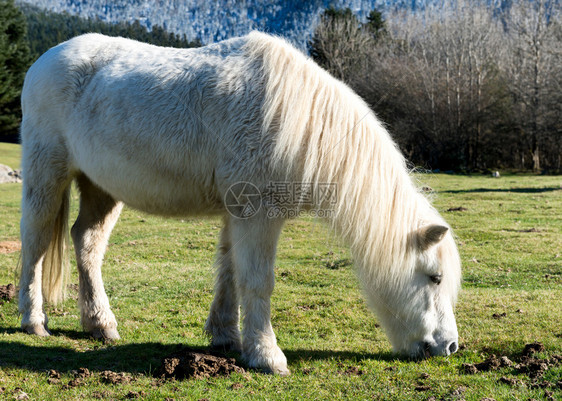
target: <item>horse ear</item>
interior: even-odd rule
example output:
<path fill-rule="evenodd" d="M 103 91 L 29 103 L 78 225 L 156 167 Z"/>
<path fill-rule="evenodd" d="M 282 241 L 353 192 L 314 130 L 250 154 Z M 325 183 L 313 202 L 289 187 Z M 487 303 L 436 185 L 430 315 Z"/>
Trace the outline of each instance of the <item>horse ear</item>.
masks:
<path fill-rule="evenodd" d="M 432 246 L 440 242 L 443 238 L 448 230 L 448 227 L 440 225 L 435 224 L 431 224 L 423 227 L 418 230 L 418 236 L 417 234 L 418 242 L 418 246 L 421 251 L 424 251 L 428 249 Z"/>

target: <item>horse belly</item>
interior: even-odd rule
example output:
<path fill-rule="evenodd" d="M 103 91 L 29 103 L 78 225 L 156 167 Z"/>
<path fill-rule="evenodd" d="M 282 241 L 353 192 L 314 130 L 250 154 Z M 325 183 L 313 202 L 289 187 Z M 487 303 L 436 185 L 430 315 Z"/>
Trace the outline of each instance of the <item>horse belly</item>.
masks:
<path fill-rule="evenodd" d="M 199 157 L 193 157 L 190 163 L 155 165 L 142 155 L 130 160 L 121 156 L 121 152 L 106 151 L 91 153 L 79 158 L 77 169 L 86 175 L 97 185 L 116 199 L 131 207 L 148 213 L 169 216 L 179 216 L 220 213 L 223 209 L 223 205 L 215 185 L 214 168 Z"/>

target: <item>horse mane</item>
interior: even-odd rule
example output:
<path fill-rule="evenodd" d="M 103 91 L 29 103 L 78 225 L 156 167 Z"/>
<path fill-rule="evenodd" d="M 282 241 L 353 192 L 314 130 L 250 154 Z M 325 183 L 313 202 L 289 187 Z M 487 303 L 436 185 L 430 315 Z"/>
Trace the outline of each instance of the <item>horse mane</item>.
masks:
<path fill-rule="evenodd" d="M 393 282 L 397 284 L 412 274 L 415 262 L 411 234 L 421 226 L 429 223 L 446 224 L 424 196 L 418 191 L 409 174 L 405 160 L 387 131 L 365 102 L 347 86 L 336 79 L 283 39 L 257 32 L 251 32 L 245 47 L 248 54 L 260 61 L 265 85 L 264 118 L 262 128 L 262 137 L 273 136 L 273 161 L 280 171 L 290 171 L 288 179 L 313 184 L 313 191 L 324 183 L 337 183 L 337 204 L 333 205 L 334 217 L 330 220 L 336 232 L 349 243 L 361 276 L 374 284 L 373 279 L 385 277 L 385 283 Z"/>

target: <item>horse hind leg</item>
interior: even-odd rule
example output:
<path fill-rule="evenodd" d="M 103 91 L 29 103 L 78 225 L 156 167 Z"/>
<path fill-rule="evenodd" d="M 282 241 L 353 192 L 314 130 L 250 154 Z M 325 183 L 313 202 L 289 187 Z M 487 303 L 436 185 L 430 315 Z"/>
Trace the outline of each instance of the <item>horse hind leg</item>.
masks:
<path fill-rule="evenodd" d="M 79 302 L 81 313 L 81 322 L 85 331 L 91 333 L 94 337 L 110 341 L 119 339 L 116 319 L 110 308 L 109 301 L 104 289 L 101 271 L 101 267 L 110 234 L 119 216 L 123 204 L 115 201 L 112 197 L 96 186 L 86 176 L 82 175 L 77 178 L 78 187 L 80 192 L 80 209 L 78 217 L 72 228 L 71 233 L 75 248 L 79 277 Z"/>
<path fill-rule="evenodd" d="M 225 218 L 223 227 L 221 231 L 216 260 L 217 270 L 215 289 L 215 295 L 205 327 L 205 331 L 211 338 L 211 347 L 240 352 L 242 349 L 240 337 L 239 318 L 239 302 L 237 294 L 232 261 L 231 248 L 231 242 L 229 228 L 229 219 Z"/>
<path fill-rule="evenodd" d="M 47 324 L 48 320 L 43 308 L 44 299 L 55 304 L 63 298 L 67 262 L 65 251 L 68 237 L 67 232 L 69 196 L 69 189 L 72 178 L 66 168 L 66 151 L 60 146 L 31 140 L 24 142 L 22 162 L 25 177 L 22 189 L 22 215 L 20 227 L 22 246 L 19 291 L 19 310 L 22 316 L 21 327 L 25 332 L 42 336 L 49 335 Z"/>

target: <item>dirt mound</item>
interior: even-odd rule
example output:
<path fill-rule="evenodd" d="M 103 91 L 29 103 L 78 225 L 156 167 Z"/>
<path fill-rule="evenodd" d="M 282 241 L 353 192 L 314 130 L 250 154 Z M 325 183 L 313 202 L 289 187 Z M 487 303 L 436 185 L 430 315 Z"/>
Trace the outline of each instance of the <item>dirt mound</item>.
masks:
<path fill-rule="evenodd" d="M 522 353 L 523 358 L 524 357 L 529 357 L 533 355 L 531 354 L 542 352 L 546 351 L 545 350 L 545 346 L 541 343 L 529 343 L 531 344 L 526 344 Z"/>
<path fill-rule="evenodd" d="M 102 371 L 100 374 L 100 379 L 103 383 L 110 384 L 126 384 L 130 382 L 131 378 L 123 373 L 121 372 L 117 373 L 110 370 L 105 370 L 107 371 Z"/>
<path fill-rule="evenodd" d="M 544 388 L 553 387 L 557 387 L 559 383 L 552 383 L 546 380 L 542 380 L 545 372 L 552 367 L 559 366 L 562 362 L 562 356 L 558 355 L 554 355 L 549 358 L 539 358 L 534 354 L 547 351 L 542 343 L 532 343 L 526 345 L 521 353 L 518 362 L 513 362 L 506 356 L 497 357 L 496 355 L 492 354 L 482 362 L 474 364 L 467 363 L 463 363 L 460 369 L 463 374 L 475 374 L 479 372 L 495 371 L 504 368 L 511 368 L 514 375 L 523 374 L 529 377 L 530 381 L 530 388 L 537 387 Z M 522 383 L 522 381 L 504 376 L 499 381 L 510 386 L 514 386 Z"/>
<path fill-rule="evenodd" d="M 63 384 L 61 388 L 64 390 L 85 385 L 88 378 L 96 375 L 89 371 L 89 369 L 81 367 L 81 368 L 71 371 L 73 378 L 67 384 Z M 132 381 L 130 377 L 123 373 L 119 373 L 108 370 L 99 373 L 99 378 L 102 383 L 109 384 L 127 384 Z M 52 369 L 47 372 L 47 383 L 53 385 L 61 384 L 62 375 L 59 371 Z M 101 397 L 93 397 L 96 398 L 103 398 Z"/>
<path fill-rule="evenodd" d="M 9 284 L 7 285 L 0 285 L 0 300 L 3 301 L 9 301 L 16 296 L 16 289 L 14 285 L 13 284 Z"/>
<path fill-rule="evenodd" d="M 179 351 L 165 358 L 157 374 L 166 378 L 176 378 L 178 379 L 191 378 L 199 379 L 220 376 L 227 376 L 234 372 L 243 374 L 245 370 L 237 364 L 235 358 L 228 358 L 220 354 L 206 350 L 186 348 Z"/>
<path fill-rule="evenodd" d="M 61 375 L 59 371 L 52 369 L 50 370 L 49 370 L 47 374 L 48 376 L 48 383 L 51 384 L 58 384 L 60 383 Z"/>
<path fill-rule="evenodd" d="M 86 385 L 85 380 L 91 376 L 90 371 L 86 368 L 81 367 L 77 370 L 70 371 L 74 377 L 66 384 L 62 386 L 62 390 L 67 390 L 71 388 Z M 48 384 L 59 384 L 61 381 L 61 373 L 53 369 L 48 372 L 49 379 L 48 377 Z"/>
<path fill-rule="evenodd" d="M 462 364 L 461 369 L 465 374 L 474 374 L 480 372 L 486 372 L 492 370 L 496 370 L 502 367 L 508 367 L 513 365 L 512 361 L 508 357 L 504 356 L 500 358 L 493 354 L 484 361 L 480 363 L 474 364 L 470 364 L 466 363 Z"/>
<path fill-rule="evenodd" d="M 20 250 L 21 249 L 21 245 L 20 241 L 1 241 L 0 244 L 0 254 L 6 254 L 16 252 Z"/>

